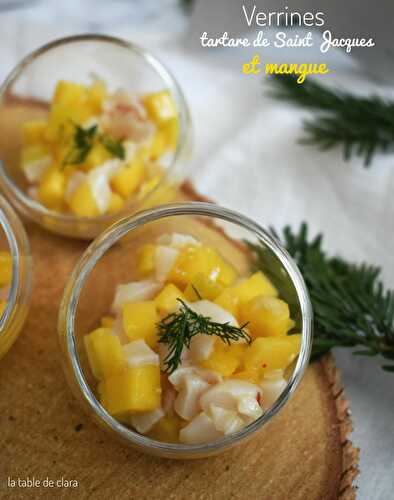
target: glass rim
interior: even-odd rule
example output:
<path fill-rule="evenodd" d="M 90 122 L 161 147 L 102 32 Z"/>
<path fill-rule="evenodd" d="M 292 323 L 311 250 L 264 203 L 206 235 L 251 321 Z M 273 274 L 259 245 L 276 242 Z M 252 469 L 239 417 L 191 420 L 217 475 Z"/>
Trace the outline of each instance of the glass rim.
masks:
<path fill-rule="evenodd" d="M 0 195 L 0 225 L 3 230 L 7 240 L 12 259 L 12 276 L 6 308 L 0 318 L 0 341 L 11 323 L 13 318 L 13 313 L 17 305 L 17 299 L 20 291 L 23 285 L 22 283 L 20 271 L 21 253 L 23 252 L 30 255 L 30 248 L 26 233 L 21 222 L 13 209 L 6 199 Z M 28 274 L 26 286 L 29 294 L 31 287 L 31 282 L 30 277 Z M 17 241 L 16 232 L 22 235 L 22 241 Z M 20 248 L 21 245 L 25 248 Z"/>
<path fill-rule="evenodd" d="M 178 107 L 179 129 L 179 136 L 174 154 L 170 164 L 158 184 L 141 199 L 129 204 L 115 214 L 105 214 L 94 217 L 77 216 L 70 214 L 62 214 L 50 209 L 27 195 L 15 182 L 4 167 L 4 163 L 0 158 L 0 180 L 6 191 L 13 193 L 20 205 L 43 217 L 49 217 L 66 224 L 82 223 L 87 225 L 99 223 L 107 223 L 115 220 L 123 215 L 130 214 L 133 205 L 137 207 L 151 198 L 156 192 L 160 190 L 167 179 L 174 172 L 186 149 L 191 140 L 191 115 L 183 91 L 172 73 L 160 60 L 149 51 L 134 43 L 114 36 L 92 33 L 88 33 L 59 38 L 39 47 L 27 55 L 14 67 L 0 86 L 0 103 L 2 102 L 9 88 L 19 77 L 24 69 L 34 62 L 37 58 L 53 49 L 65 45 L 82 42 L 98 42 L 109 43 L 121 48 L 127 49 L 138 56 L 154 69 L 174 97 Z"/>
<path fill-rule="evenodd" d="M 182 451 L 197 456 L 200 452 L 217 451 L 246 438 L 264 425 L 280 410 L 294 392 L 300 381 L 308 363 L 312 344 L 312 308 L 307 289 L 298 267 L 284 248 L 256 222 L 234 211 L 211 203 L 198 202 L 163 205 L 135 214 L 120 221 L 109 228 L 91 243 L 76 265 L 67 283 L 61 302 L 58 328 L 59 336 L 65 331 L 67 362 L 71 362 L 73 376 L 83 397 L 98 419 L 102 421 L 117 434 L 132 444 L 160 452 L 166 452 L 175 456 Z M 239 431 L 209 443 L 192 445 L 165 443 L 148 438 L 132 430 L 119 422 L 107 413 L 96 398 L 84 376 L 77 351 L 74 333 L 74 326 L 79 297 L 86 280 L 97 263 L 107 250 L 127 234 L 144 224 L 173 216 L 183 216 L 186 215 L 211 217 L 233 223 L 253 233 L 276 255 L 287 272 L 295 288 L 300 305 L 302 320 L 302 337 L 301 348 L 296 365 L 286 387 L 273 406 L 258 419 Z"/>

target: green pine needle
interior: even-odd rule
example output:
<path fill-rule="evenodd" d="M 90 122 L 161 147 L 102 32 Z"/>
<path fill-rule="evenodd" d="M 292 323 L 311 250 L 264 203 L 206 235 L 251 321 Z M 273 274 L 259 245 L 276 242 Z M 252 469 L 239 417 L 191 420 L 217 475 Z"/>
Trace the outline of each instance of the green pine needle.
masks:
<path fill-rule="evenodd" d="M 321 233 L 313 239 L 309 239 L 307 226 L 304 222 L 296 233 L 287 225 L 281 237 L 272 229 L 273 234 L 285 247 L 298 265 L 308 287 L 314 311 L 314 334 L 312 356 L 316 358 L 335 347 L 358 348 L 354 351 L 354 355 L 373 356 L 380 355 L 390 363 L 382 366 L 383 370 L 394 372 L 394 291 L 385 290 L 380 278 L 381 268 L 364 264 L 356 264 L 350 263 L 339 257 L 329 257 L 322 248 L 323 239 Z M 276 286 L 280 289 L 285 300 L 290 299 L 291 295 L 284 285 L 286 280 L 277 273 L 272 272 L 272 258 L 269 252 L 262 246 L 248 243 L 256 258 L 256 268 L 267 274 Z"/>
<path fill-rule="evenodd" d="M 369 166 L 375 154 L 379 152 L 386 152 L 394 147 L 394 101 L 375 95 L 367 97 L 361 97 L 342 91 L 330 89 L 315 81 L 307 80 L 302 84 L 298 84 L 294 75 L 277 75 L 271 79 L 272 83 L 271 95 L 276 98 L 285 100 L 309 109 L 317 111 L 317 117 L 304 121 L 305 136 L 300 143 L 317 146 L 322 150 L 327 150 L 337 146 L 342 146 L 345 159 L 349 159 L 353 156 L 358 156 L 364 159 L 364 165 Z"/>

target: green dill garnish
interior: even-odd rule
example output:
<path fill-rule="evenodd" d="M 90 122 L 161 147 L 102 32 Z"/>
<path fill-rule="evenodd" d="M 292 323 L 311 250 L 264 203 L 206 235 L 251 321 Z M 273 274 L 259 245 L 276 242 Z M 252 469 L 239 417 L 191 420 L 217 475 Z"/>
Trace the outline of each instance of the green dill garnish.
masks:
<path fill-rule="evenodd" d="M 63 161 L 63 166 L 68 165 L 73 165 L 80 164 L 84 162 L 92 147 L 98 130 L 98 126 L 94 125 L 86 129 L 81 126 L 77 124 L 73 124 L 75 128 L 73 139 L 73 142 L 71 148 L 65 157 Z"/>
<path fill-rule="evenodd" d="M 197 313 L 190 308 L 181 299 L 177 299 L 181 305 L 178 311 L 170 314 L 161 320 L 158 326 L 159 342 L 168 345 L 168 354 L 164 360 L 165 366 L 164 372 L 171 373 L 178 367 L 181 362 L 181 355 L 184 347 L 190 348 L 192 338 L 197 334 L 214 335 L 218 337 L 225 343 L 229 345 L 242 339 L 251 344 L 251 338 L 245 330 L 246 324 L 240 327 L 236 327 L 226 323 L 218 323 L 211 320 L 210 318 Z"/>
<path fill-rule="evenodd" d="M 124 160 L 126 155 L 124 146 L 123 145 L 121 141 L 122 140 L 117 140 L 109 136 L 105 135 L 101 135 L 100 137 L 100 141 L 107 151 L 115 157 L 120 158 L 118 159 Z"/>
<path fill-rule="evenodd" d="M 362 348 L 355 351 L 355 355 L 372 356 L 379 355 L 391 363 L 382 366 L 383 370 L 394 372 L 394 291 L 385 289 L 380 278 L 380 268 L 362 263 L 358 264 L 350 263 L 339 256 L 329 257 L 322 248 L 322 234 L 317 235 L 314 239 L 308 239 L 308 227 L 304 222 L 297 233 L 288 226 L 284 228 L 282 238 L 272 229 L 273 235 L 282 243 L 298 265 L 308 288 L 314 311 L 314 333 L 312 354 L 316 358 L 335 347 Z M 291 304 L 293 294 L 288 285 L 288 280 L 272 260 L 272 255 L 263 245 L 247 243 L 256 256 L 255 268 L 264 272 L 279 289 L 283 298 Z"/>
<path fill-rule="evenodd" d="M 305 120 L 303 124 L 305 135 L 300 142 L 307 145 L 314 145 L 323 150 L 327 150 L 337 146 L 342 146 L 344 154 L 346 160 L 355 155 L 363 158 L 365 166 L 369 166 L 375 153 L 391 151 L 394 145 L 394 100 L 381 97 L 377 95 L 363 96 L 358 96 L 348 92 L 329 88 L 315 81 L 307 81 L 303 84 L 298 84 L 294 75 L 279 75 L 272 78 L 272 96 L 280 100 L 285 100 L 317 112 L 315 117 Z"/>

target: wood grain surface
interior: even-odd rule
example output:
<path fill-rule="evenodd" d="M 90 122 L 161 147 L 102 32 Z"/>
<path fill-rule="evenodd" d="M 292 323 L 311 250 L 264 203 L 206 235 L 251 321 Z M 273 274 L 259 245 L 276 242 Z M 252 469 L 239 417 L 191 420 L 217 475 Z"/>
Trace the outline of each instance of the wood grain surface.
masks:
<path fill-rule="evenodd" d="M 296 394 L 271 423 L 249 442 L 214 458 L 191 461 L 173 461 L 146 456 L 115 441 L 94 424 L 84 413 L 68 388 L 62 371 L 56 331 L 58 308 L 65 281 L 88 243 L 54 236 L 30 223 L 25 225 L 29 235 L 34 262 L 34 287 L 30 312 L 21 336 L 8 354 L 0 362 L 0 499 L 35 498 L 153 499 L 245 499 L 284 500 L 353 499 L 355 495 L 352 483 L 357 472 L 358 452 L 347 439 L 351 426 L 348 414 L 348 406 L 332 358 L 328 356 L 310 366 Z M 77 488 L 56 487 L 14 488 L 9 486 L 9 480 L 25 479 L 78 481 Z M 180 198 L 185 199 L 202 199 L 189 184 L 184 184 Z"/>

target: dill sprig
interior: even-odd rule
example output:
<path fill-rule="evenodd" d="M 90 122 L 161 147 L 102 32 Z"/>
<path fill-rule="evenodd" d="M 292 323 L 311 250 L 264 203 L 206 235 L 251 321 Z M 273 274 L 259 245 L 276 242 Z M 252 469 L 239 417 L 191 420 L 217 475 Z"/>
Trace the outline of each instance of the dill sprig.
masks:
<path fill-rule="evenodd" d="M 226 323 L 219 323 L 212 321 L 209 317 L 199 314 L 194 311 L 181 299 L 177 299 L 180 304 L 179 310 L 168 315 L 158 324 L 159 342 L 168 345 L 168 354 L 164 360 L 165 366 L 165 372 L 171 373 L 178 367 L 181 362 L 181 358 L 183 347 L 190 348 L 192 338 L 197 334 L 214 335 L 220 338 L 225 343 L 229 345 L 242 339 L 251 344 L 251 338 L 245 330 L 246 324 L 240 327 L 236 327 Z"/>
<path fill-rule="evenodd" d="M 302 84 L 298 84 L 294 75 L 278 75 L 271 79 L 273 83 L 271 94 L 274 98 L 286 100 L 301 106 L 318 112 L 317 117 L 304 121 L 303 125 L 306 136 L 299 141 L 304 144 L 317 146 L 322 150 L 327 150 L 337 146 L 342 146 L 346 161 L 355 155 L 364 159 L 364 166 L 369 166 L 374 155 L 379 152 L 385 152 L 393 148 L 394 142 L 394 101 L 383 98 L 377 95 L 373 95 L 366 97 L 357 96 L 347 92 L 328 88 L 315 81 L 307 80 Z"/>
<path fill-rule="evenodd" d="M 314 324 L 313 357 L 318 357 L 334 347 L 362 348 L 353 352 L 357 355 L 372 356 L 380 355 L 391 363 L 381 366 L 384 370 L 394 372 L 394 291 L 385 289 L 380 278 L 381 268 L 372 265 L 350 263 L 338 256 L 330 257 L 322 248 L 323 237 L 320 233 L 313 239 L 308 239 L 308 227 L 304 222 L 296 233 L 289 226 L 285 227 L 281 237 L 272 229 L 273 234 L 285 247 L 296 262 L 301 271 L 309 291 L 314 311 Z M 273 265 L 271 254 L 261 245 L 249 244 L 256 257 L 256 267 L 266 273 L 281 291 L 284 299 L 290 301 L 293 294 L 286 285 L 283 273 L 277 271 Z"/>
<path fill-rule="evenodd" d="M 70 165 L 75 165 L 82 164 L 86 159 L 97 140 L 100 142 L 111 155 L 124 161 L 126 155 L 124 147 L 121 140 L 117 140 L 106 134 L 98 134 L 98 126 L 95 124 L 88 128 L 85 128 L 78 124 L 72 123 L 74 127 L 74 132 L 71 146 L 63 161 L 63 166 Z"/>

